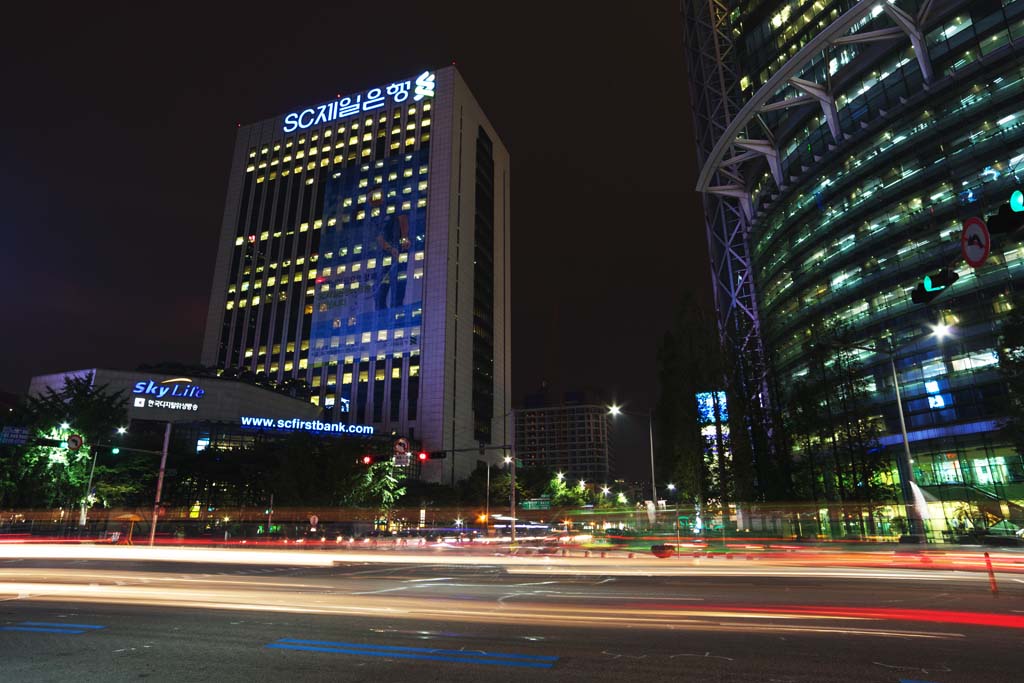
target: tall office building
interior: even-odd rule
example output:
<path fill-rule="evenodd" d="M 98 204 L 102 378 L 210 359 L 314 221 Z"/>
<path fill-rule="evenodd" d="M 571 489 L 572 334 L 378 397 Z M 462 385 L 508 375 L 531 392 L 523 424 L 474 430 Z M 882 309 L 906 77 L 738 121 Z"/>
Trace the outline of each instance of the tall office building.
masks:
<path fill-rule="evenodd" d="M 1020 298 L 1024 248 L 1019 236 L 995 236 L 987 263 L 972 268 L 960 253 L 963 221 L 1004 212 L 1024 173 L 1024 123 L 1020 107 L 1024 76 L 1024 3 L 1020 0 L 730 0 L 723 2 L 683 0 L 688 62 L 708 238 L 722 339 L 741 363 L 737 391 L 745 400 L 747 424 L 733 426 L 766 435 L 755 473 L 764 478 L 783 436 L 778 417 L 786 412 L 787 389 L 823 374 L 822 349 L 841 341 L 869 401 L 869 417 L 882 427 L 881 444 L 900 463 L 903 449 L 893 374 L 901 390 L 915 478 L 922 490 L 933 532 L 952 519 L 955 506 L 968 501 L 975 519 L 1024 521 L 1024 462 L 1000 429 L 1006 414 L 1006 384 L 1000 372 L 1001 328 Z M 953 270 L 960 278 L 930 304 L 914 303 L 912 295 L 929 275 L 937 288 L 943 268 Z M 930 333 L 931 326 L 952 325 L 953 336 L 941 340 Z"/>
<path fill-rule="evenodd" d="M 614 463 L 608 402 L 592 392 L 565 392 L 558 401 L 543 389 L 526 397 L 525 406 L 515 411 L 516 456 L 526 467 L 543 467 L 554 472 L 562 472 L 574 484 L 580 479 L 595 485 L 611 483 Z"/>
<path fill-rule="evenodd" d="M 510 443 L 509 206 L 509 155 L 457 69 L 448 67 L 315 104 L 238 129 L 202 354 L 203 363 L 234 372 L 264 373 L 271 381 L 306 380 L 328 419 L 355 424 L 372 424 L 378 431 L 408 437 L 427 450 L 457 450 Z M 466 476 L 480 456 L 475 454 L 425 466 L 426 477 L 446 481 Z M 502 452 L 486 451 L 494 461 Z"/>

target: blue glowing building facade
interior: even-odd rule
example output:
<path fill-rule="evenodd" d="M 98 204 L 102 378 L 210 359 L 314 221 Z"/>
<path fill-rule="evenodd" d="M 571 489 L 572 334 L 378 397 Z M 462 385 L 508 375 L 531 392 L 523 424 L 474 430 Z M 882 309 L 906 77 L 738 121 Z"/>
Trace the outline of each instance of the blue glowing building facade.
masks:
<path fill-rule="evenodd" d="M 509 287 L 509 154 L 455 67 L 446 67 L 297 110 L 238 129 L 203 348 L 202 362 L 230 373 L 253 373 L 275 382 L 307 382 L 326 419 L 374 426 L 377 432 L 410 438 L 419 447 L 434 451 L 508 445 L 511 441 Z M 424 467 L 425 477 L 446 481 L 464 477 L 478 459 L 456 457 Z M 500 460 L 501 450 L 493 450 L 486 459 Z"/>

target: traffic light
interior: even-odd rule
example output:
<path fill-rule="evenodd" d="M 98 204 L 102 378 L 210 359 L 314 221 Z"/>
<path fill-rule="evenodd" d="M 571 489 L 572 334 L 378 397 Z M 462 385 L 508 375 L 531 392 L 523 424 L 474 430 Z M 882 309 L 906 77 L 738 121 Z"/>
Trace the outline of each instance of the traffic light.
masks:
<path fill-rule="evenodd" d="M 920 304 L 930 303 L 946 289 L 952 285 L 959 277 L 958 273 L 951 269 L 945 268 L 933 275 L 927 275 L 922 282 L 918 283 L 912 293 L 912 302 Z"/>
<path fill-rule="evenodd" d="M 422 462 L 430 460 L 435 460 L 444 459 L 448 456 L 446 451 L 438 451 L 432 452 L 420 451 L 417 455 L 418 460 Z"/>
<path fill-rule="evenodd" d="M 374 462 L 374 457 L 370 455 L 364 455 L 356 462 L 365 466 L 371 466 Z"/>
<path fill-rule="evenodd" d="M 1014 233 L 1024 228 L 1024 193 L 1020 190 L 1015 190 L 1011 196 L 1009 203 L 1002 204 L 996 214 L 987 217 L 986 224 L 990 234 L 996 235 Z"/>
<path fill-rule="evenodd" d="M 110 453 L 113 455 L 118 455 L 120 452 L 120 448 L 116 446 L 115 446 L 111 448 Z"/>

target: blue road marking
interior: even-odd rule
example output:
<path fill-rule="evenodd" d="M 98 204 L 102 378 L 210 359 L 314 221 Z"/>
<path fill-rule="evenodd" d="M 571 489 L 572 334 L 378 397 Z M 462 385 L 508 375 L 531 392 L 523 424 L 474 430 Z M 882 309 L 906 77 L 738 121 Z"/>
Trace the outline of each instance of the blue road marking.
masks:
<path fill-rule="evenodd" d="M 61 622 L 40 622 L 26 621 L 10 626 L 0 626 L 0 631 L 13 631 L 66 634 L 81 634 L 89 631 L 106 628 L 105 626 L 67 623 Z"/>
<path fill-rule="evenodd" d="M 86 632 L 81 630 L 49 628 L 22 626 L 2 626 L 0 630 L 5 631 L 20 631 L 31 632 L 52 633 L 75 634 L 81 634 Z"/>
<path fill-rule="evenodd" d="M 462 663 L 471 663 L 501 666 L 550 669 L 559 658 L 554 656 L 427 648 L 359 643 L 284 638 L 265 646 L 269 648 L 395 658 Z"/>
<path fill-rule="evenodd" d="M 107 627 L 100 625 L 79 624 L 62 622 L 41 622 L 26 621 L 22 622 L 19 622 L 19 625 L 30 626 L 38 626 L 62 628 L 89 629 L 102 629 Z"/>
<path fill-rule="evenodd" d="M 517 659 L 541 661 L 558 661 L 558 656 L 496 653 L 474 650 L 470 651 L 464 650 L 445 650 L 430 648 L 420 648 L 400 646 L 378 645 L 361 643 L 322 641 L 286 638 L 281 638 L 277 642 L 286 643 L 335 647 L 392 651 L 461 656 L 491 657 L 502 659 Z"/>
<path fill-rule="evenodd" d="M 471 663 L 515 667 L 540 668 L 549 669 L 554 665 L 550 662 L 512 660 L 482 659 L 466 657 L 436 656 L 425 654 L 375 650 L 358 650 L 324 647 L 294 645 L 283 643 L 272 643 L 265 646 L 269 648 L 333 653 L 393 658 L 398 659 L 411 659 L 463 663 Z"/>

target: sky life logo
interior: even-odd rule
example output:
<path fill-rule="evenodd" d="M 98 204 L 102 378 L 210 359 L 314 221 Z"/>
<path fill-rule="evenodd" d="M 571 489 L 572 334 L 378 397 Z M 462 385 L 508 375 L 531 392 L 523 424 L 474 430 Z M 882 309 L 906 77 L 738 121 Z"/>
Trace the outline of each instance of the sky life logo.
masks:
<path fill-rule="evenodd" d="M 358 95 L 345 97 L 332 102 L 285 115 L 283 131 L 289 133 L 299 129 L 303 130 L 315 126 L 384 107 L 390 99 L 394 103 L 400 103 L 409 99 L 411 88 L 413 101 L 417 102 L 429 97 L 433 98 L 435 94 L 435 73 L 426 70 L 413 80 L 407 80 L 395 82 L 383 87 L 376 87 Z"/>
<path fill-rule="evenodd" d="M 155 397 L 159 399 L 170 398 L 184 398 L 199 399 L 205 394 L 205 390 L 194 384 L 191 378 L 178 377 L 165 380 L 158 383 L 151 379 L 137 382 L 133 388 L 132 393 L 136 395 Z"/>

